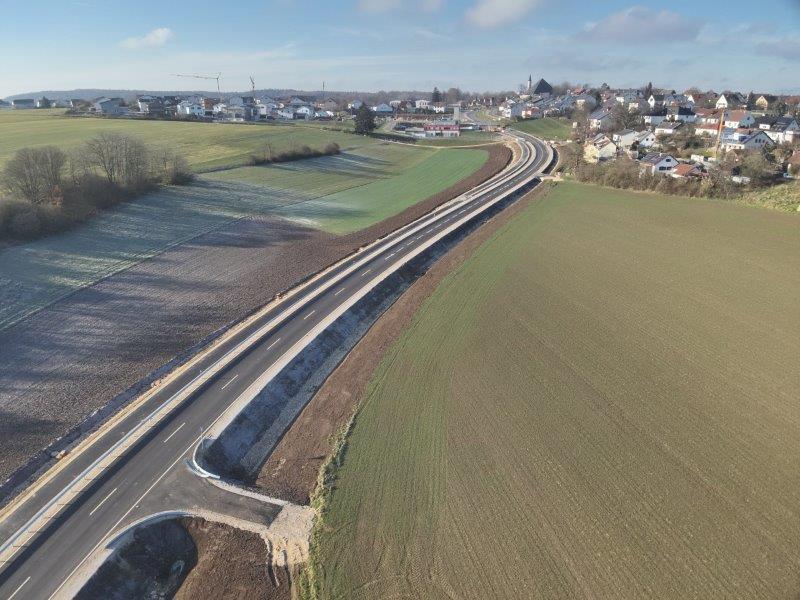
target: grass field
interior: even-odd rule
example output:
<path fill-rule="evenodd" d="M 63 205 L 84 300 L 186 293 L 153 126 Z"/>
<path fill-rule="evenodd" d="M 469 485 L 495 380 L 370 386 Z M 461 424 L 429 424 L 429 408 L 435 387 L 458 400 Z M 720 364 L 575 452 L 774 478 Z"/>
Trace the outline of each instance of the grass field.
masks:
<path fill-rule="evenodd" d="M 566 140 L 570 139 L 571 128 L 569 123 L 564 120 L 548 118 L 541 119 L 521 121 L 510 125 L 511 128 L 515 129 L 550 140 Z"/>
<path fill-rule="evenodd" d="M 153 256 L 170 247 L 248 216 L 259 215 L 283 217 L 307 226 L 338 234 L 348 233 L 376 223 L 447 188 L 480 168 L 489 156 L 485 150 L 449 149 L 420 149 L 402 145 L 376 142 L 365 148 L 335 156 L 261 167 L 245 167 L 201 176 L 194 185 L 161 190 L 104 212 L 82 226 L 62 234 L 0 250 L 0 330 L 71 292 Z"/>
<path fill-rule="evenodd" d="M 797 216 L 716 202 L 623 192 L 565 182 L 529 206 L 478 249 L 463 266 L 444 279 L 377 369 L 356 418 L 314 552 L 324 598 L 796 598 L 800 589 L 800 392 L 799 225 Z"/>
<path fill-rule="evenodd" d="M 496 142 L 500 137 L 498 134 L 490 132 L 472 131 L 465 131 L 457 138 L 447 138 L 420 140 L 417 145 L 439 147 L 464 146 L 469 146 L 485 144 Z"/>
<path fill-rule="evenodd" d="M 0 167 L 20 148 L 47 145 L 56 145 L 66 150 L 76 147 L 99 132 L 116 131 L 136 135 L 148 143 L 169 145 L 183 153 L 194 170 L 201 172 L 245 164 L 253 153 L 263 154 L 265 145 L 270 142 L 275 152 L 306 144 L 318 149 L 328 142 L 335 141 L 347 150 L 373 145 L 377 140 L 341 132 L 323 129 L 322 125 L 290 124 L 284 125 L 200 123 L 169 121 L 70 117 L 57 110 L 20 110 L 16 111 L 0 111 Z M 338 128 L 343 124 L 327 123 L 327 127 Z"/>

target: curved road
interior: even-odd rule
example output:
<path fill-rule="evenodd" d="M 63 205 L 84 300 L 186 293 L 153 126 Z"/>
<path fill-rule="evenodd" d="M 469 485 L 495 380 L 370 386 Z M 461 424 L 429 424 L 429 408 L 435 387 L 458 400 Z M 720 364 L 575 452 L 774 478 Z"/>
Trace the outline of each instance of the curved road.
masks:
<path fill-rule="evenodd" d="M 168 486 L 173 473 L 184 468 L 200 441 L 222 428 L 260 389 L 325 328 L 382 281 L 401 266 L 515 191 L 538 184 L 538 176 L 550 166 L 552 150 L 533 136 L 514 134 L 522 150 L 518 160 L 497 176 L 456 200 L 383 238 L 341 262 L 229 334 L 172 379 L 155 389 L 151 395 L 110 420 L 100 433 L 55 466 L 27 491 L 0 512 L 0 599 L 67 597 L 77 582 L 69 579 L 104 545 L 132 523 L 144 511 L 170 510 L 171 506 L 156 506 L 160 487 Z"/>

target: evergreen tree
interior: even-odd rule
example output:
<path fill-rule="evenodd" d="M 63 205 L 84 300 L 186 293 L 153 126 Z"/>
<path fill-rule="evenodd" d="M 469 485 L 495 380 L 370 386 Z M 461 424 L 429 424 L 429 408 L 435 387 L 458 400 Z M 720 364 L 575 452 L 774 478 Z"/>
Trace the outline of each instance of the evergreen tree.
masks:
<path fill-rule="evenodd" d="M 373 112 L 366 104 L 363 104 L 358 110 L 355 117 L 355 133 L 363 135 L 371 133 L 376 127 L 375 118 Z"/>
<path fill-rule="evenodd" d="M 439 87 L 435 87 L 432 93 L 431 102 L 435 103 L 442 102 L 442 94 L 438 88 Z"/>

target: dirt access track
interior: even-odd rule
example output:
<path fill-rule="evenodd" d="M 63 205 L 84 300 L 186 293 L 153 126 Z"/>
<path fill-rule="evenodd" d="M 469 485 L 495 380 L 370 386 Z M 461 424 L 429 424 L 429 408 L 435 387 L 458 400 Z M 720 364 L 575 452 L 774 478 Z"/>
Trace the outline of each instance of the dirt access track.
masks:
<path fill-rule="evenodd" d="M 109 414 L 136 396 L 171 368 L 175 368 L 224 329 L 260 308 L 276 295 L 369 242 L 417 218 L 437 206 L 469 190 L 503 169 L 511 158 L 511 150 L 500 144 L 490 147 L 490 156 L 484 166 L 470 177 L 387 220 L 353 234 L 336 236 L 271 218 L 246 219 L 190 241 L 84 289 L 44 309 L 0 333 L 0 482 L 16 473 L 15 482 L 21 481 L 50 459 L 45 449 L 60 438 L 59 445 L 81 438 Z M 15 486 L 7 483 L 0 492 L 0 503 L 10 496 Z"/>
<path fill-rule="evenodd" d="M 311 494 L 315 489 L 320 468 L 332 450 L 331 443 L 335 435 L 348 423 L 364 394 L 367 385 L 386 352 L 409 324 L 418 310 L 446 275 L 459 267 L 484 242 L 529 204 L 548 191 L 549 187 L 541 186 L 506 208 L 447 252 L 386 311 L 348 355 L 303 410 L 263 465 L 255 485 L 269 495 L 303 505 L 308 504 Z"/>

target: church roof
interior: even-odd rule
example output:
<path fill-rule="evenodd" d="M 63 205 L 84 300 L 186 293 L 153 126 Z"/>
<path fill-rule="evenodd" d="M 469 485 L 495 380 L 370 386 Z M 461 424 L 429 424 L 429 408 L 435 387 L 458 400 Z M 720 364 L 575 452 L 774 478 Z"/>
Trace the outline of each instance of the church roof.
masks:
<path fill-rule="evenodd" d="M 546 93 L 551 94 L 553 93 L 553 89 L 551 85 L 543 79 L 540 79 L 534 87 L 533 92 L 535 94 L 542 94 Z"/>

